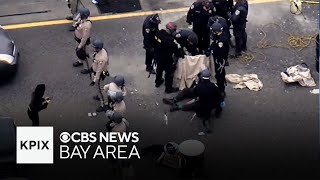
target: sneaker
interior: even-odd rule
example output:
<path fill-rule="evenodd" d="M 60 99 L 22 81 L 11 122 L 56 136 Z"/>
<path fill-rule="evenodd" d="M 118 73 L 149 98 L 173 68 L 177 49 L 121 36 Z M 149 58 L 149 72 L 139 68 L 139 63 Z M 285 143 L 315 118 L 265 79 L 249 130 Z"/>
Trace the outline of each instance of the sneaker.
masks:
<path fill-rule="evenodd" d="M 198 134 L 199 136 L 203 136 L 207 134 L 204 132 L 199 132 Z"/>
<path fill-rule="evenodd" d="M 170 109 L 170 112 L 173 112 L 181 109 L 179 107 L 177 104 L 173 104 Z"/>
<path fill-rule="evenodd" d="M 166 89 L 165 92 L 166 93 L 168 94 L 173 93 L 179 91 L 179 88 L 168 88 L 170 89 Z"/>
<path fill-rule="evenodd" d="M 158 88 L 164 83 L 164 78 L 163 80 L 162 78 L 160 83 L 156 83 L 155 87 Z"/>
<path fill-rule="evenodd" d="M 100 101 L 100 99 L 98 95 L 94 96 L 93 95 L 93 99 L 99 101 Z"/>
<path fill-rule="evenodd" d="M 86 69 L 81 70 L 81 73 L 84 74 L 89 74 L 90 72 L 90 70 Z"/>
<path fill-rule="evenodd" d="M 175 104 L 175 103 L 174 99 L 164 98 L 163 99 L 163 103 L 168 105 L 172 105 Z"/>
<path fill-rule="evenodd" d="M 81 63 L 77 61 L 78 62 L 73 63 L 73 65 L 74 67 L 78 67 L 83 65 L 83 63 Z"/>

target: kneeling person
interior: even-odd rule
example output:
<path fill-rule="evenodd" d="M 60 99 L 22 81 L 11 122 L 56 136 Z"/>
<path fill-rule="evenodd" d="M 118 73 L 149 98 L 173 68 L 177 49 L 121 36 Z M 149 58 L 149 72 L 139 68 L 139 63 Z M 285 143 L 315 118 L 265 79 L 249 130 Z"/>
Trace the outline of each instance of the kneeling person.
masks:
<path fill-rule="evenodd" d="M 221 94 L 220 90 L 216 84 L 211 82 L 210 79 L 211 75 L 208 69 L 206 69 L 201 72 L 198 84 L 193 88 L 186 88 L 177 94 L 176 98 L 170 99 L 163 98 L 163 103 L 172 105 L 170 111 L 182 110 L 183 111 L 195 111 L 197 116 L 203 120 L 203 124 L 206 128 L 206 122 L 208 122 L 210 118 L 212 109 L 216 109 L 216 116 L 219 116 L 222 110 L 221 104 L 224 104 L 224 100 Z M 179 104 L 177 103 L 187 98 L 194 99 L 193 102 L 185 104 Z"/>

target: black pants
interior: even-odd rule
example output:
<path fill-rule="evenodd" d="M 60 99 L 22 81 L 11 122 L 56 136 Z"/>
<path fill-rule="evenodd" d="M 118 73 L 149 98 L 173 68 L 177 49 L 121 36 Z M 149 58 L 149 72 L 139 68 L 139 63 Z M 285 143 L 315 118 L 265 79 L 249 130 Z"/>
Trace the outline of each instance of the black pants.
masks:
<path fill-rule="evenodd" d="M 32 126 L 39 126 L 39 113 L 34 111 L 31 111 L 28 109 L 27 113 L 29 117 L 29 118 L 32 122 Z"/>
<path fill-rule="evenodd" d="M 171 89 L 173 84 L 173 78 L 175 69 L 172 66 L 172 64 L 168 63 L 165 64 L 157 63 L 156 76 L 155 84 L 160 84 L 162 82 L 163 70 L 165 73 L 165 85 L 166 89 Z M 158 60 L 157 61 L 158 63 Z"/>
<path fill-rule="evenodd" d="M 77 51 L 76 52 L 77 57 L 81 60 L 84 61 L 82 60 L 87 60 L 88 55 L 87 54 L 86 50 L 86 46 L 90 44 L 91 42 L 89 37 L 86 43 L 83 48 L 82 48 Z M 75 40 L 79 43 L 81 42 L 81 39 L 80 39 L 75 36 Z"/>
<path fill-rule="evenodd" d="M 215 71 L 215 77 L 217 81 L 217 84 L 219 88 L 222 92 L 225 92 L 226 81 L 225 77 L 226 73 L 225 70 L 225 66 L 226 60 L 224 59 L 220 59 L 213 57 L 214 61 Z"/>
<path fill-rule="evenodd" d="M 201 54 L 208 50 L 208 49 L 210 45 L 210 40 L 209 29 L 201 30 L 203 29 L 198 30 L 200 29 L 193 29 L 193 31 L 197 34 L 198 38 L 198 47 Z"/>
<path fill-rule="evenodd" d="M 146 69 L 151 70 L 152 70 L 152 61 L 154 58 L 154 51 L 152 51 L 148 49 L 146 49 L 146 57 L 145 61 Z"/>
<path fill-rule="evenodd" d="M 240 28 L 242 29 L 234 29 L 234 33 L 236 46 L 236 54 L 240 54 L 242 50 L 246 50 L 247 48 L 247 34 L 245 28 Z"/>

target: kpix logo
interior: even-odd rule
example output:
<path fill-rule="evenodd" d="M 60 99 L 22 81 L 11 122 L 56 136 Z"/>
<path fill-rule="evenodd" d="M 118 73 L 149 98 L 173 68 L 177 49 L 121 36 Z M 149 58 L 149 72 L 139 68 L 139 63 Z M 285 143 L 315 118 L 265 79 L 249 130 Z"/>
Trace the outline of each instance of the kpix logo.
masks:
<path fill-rule="evenodd" d="M 53 164 L 53 127 L 17 127 L 17 164 Z"/>

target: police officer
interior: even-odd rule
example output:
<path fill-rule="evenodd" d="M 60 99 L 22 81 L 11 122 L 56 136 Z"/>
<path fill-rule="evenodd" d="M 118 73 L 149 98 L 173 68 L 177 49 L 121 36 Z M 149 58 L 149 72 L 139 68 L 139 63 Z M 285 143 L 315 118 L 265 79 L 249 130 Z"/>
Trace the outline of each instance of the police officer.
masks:
<path fill-rule="evenodd" d="M 171 99 L 164 98 L 163 101 L 166 104 L 172 105 L 170 111 L 182 110 L 183 111 L 195 111 L 197 116 L 203 120 L 203 125 L 206 130 L 198 135 L 203 135 L 203 133 L 209 132 L 209 128 L 208 128 L 206 123 L 208 123 L 210 119 L 212 109 L 215 109 L 216 116 L 219 116 L 221 114 L 223 105 L 224 105 L 224 100 L 221 94 L 220 90 L 216 84 L 210 81 L 211 74 L 208 69 L 204 69 L 199 76 L 199 81 L 194 88 L 186 88 L 180 92 L 178 94 L 175 98 Z M 188 98 L 197 99 L 191 103 L 179 104 L 178 102 L 182 101 Z"/>
<path fill-rule="evenodd" d="M 225 95 L 225 87 L 226 83 L 225 74 L 226 76 L 225 67 L 228 58 L 229 50 L 229 39 L 227 34 L 223 31 L 223 27 L 220 23 L 216 22 L 211 27 L 212 39 L 213 41 L 209 49 L 206 53 L 206 56 L 210 56 L 211 52 L 212 52 L 215 68 L 215 73 L 216 73 L 215 77 L 217 81 L 217 85 L 218 85 L 224 97 Z"/>
<path fill-rule="evenodd" d="M 101 80 L 103 81 L 107 75 L 108 77 L 109 75 L 108 70 L 109 60 L 107 51 L 103 48 L 103 41 L 100 39 L 95 39 L 92 44 L 94 48 L 95 52 L 93 56 L 94 59 L 92 64 L 91 69 L 94 75 L 93 78 L 92 83 L 91 81 L 90 86 L 94 86 L 97 82 L 98 95 L 97 97 L 99 98 L 101 103 L 100 107 L 95 111 L 100 112 L 104 111 L 105 105 L 106 105 L 104 99 L 101 89 L 100 84 Z"/>
<path fill-rule="evenodd" d="M 90 44 L 90 34 L 92 26 L 92 24 L 90 20 L 88 20 L 89 15 L 90 17 L 90 13 L 89 9 L 85 8 L 81 8 L 80 11 L 80 19 L 75 31 L 75 40 L 79 43 L 76 49 L 76 54 L 79 59 L 77 62 L 73 63 L 74 68 L 75 67 L 82 66 L 84 61 L 86 62 L 87 66 L 88 69 L 84 68 L 81 72 L 83 74 L 87 74 L 91 71 L 89 71 L 89 67 L 87 59 L 88 55 L 86 51 L 86 46 Z"/>
<path fill-rule="evenodd" d="M 222 25 L 224 33 L 228 35 L 229 39 L 229 44 L 230 42 L 230 40 L 231 36 L 228 24 L 225 18 L 222 17 L 218 15 L 210 17 L 208 22 L 208 26 L 211 28 L 212 25 L 216 22 L 220 23 Z M 229 63 L 227 59 L 226 62 L 226 66 L 229 66 Z"/>
<path fill-rule="evenodd" d="M 228 24 L 226 19 L 221 16 L 217 15 L 210 17 L 208 21 L 208 26 L 210 29 L 212 25 L 216 22 L 220 23 L 222 25 L 223 29 L 223 30 L 229 37 L 230 39 L 231 37 L 231 36 Z"/>
<path fill-rule="evenodd" d="M 232 57 L 236 57 L 241 56 L 241 51 L 246 51 L 247 49 L 247 39 L 246 26 L 248 11 L 248 4 L 247 0 L 235 0 L 236 3 L 234 7 L 235 12 L 231 15 L 231 19 L 233 26 L 233 32 L 235 37 L 236 47 L 235 55 Z"/>
<path fill-rule="evenodd" d="M 120 113 L 113 111 L 109 110 L 106 112 L 106 116 L 111 120 L 106 124 L 107 130 L 109 132 L 117 132 L 122 133 L 126 132 L 128 127 L 129 127 L 129 122 L 124 118 L 123 117 Z"/>
<path fill-rule="evenodd" d="M 154 75 L 155 73 L 152 66 L 152 61 L 154 58 L 154 40 L 155 34 L 158 30 L 159 32 L 159 25 L 161 22 L 161 21 L 158 14 L 148 15 L 143 24 L 142 34 L 143 32 L 144 41 L 143 39 L 144 48 L 146 51 L 146 60 L 145 58 L 146 71 L 150 72 L 151 71 Z"/>
<path fill-rule="evenodd" d="M 217 15 L 222 17 L 226 20 L 227 20 L 228 27 L 232 26 L 231 25 L 231 23 L 229 19 L 228 13 L 231 12 L 232 12 L 233 6 L 233 0 L 209 0 L 213 3 L 214 9 L 214 15 Z"/>
<path fill-rule="evenodd" d="M 104 92 L 107 94 L 108 100 L 108 104 L 110 108 L 112 101 L 113 98 L 115 98 L 117 92 L 122 92 L 124 97 L 125 95 L 126 97 L 126 93 L 125 82 L 124 77 L 121 75 L 116 75 L 113 80 L 114 81 L 108 84 L 103 87 Z"/>
<path fill-rule="evenodd" d="M 316 69 L 319 74 L 319 34 L 317 34 L 316 39 Z"/>
<path fill-rule="evenodd" d="M 197 34 L 198 38 L 199 41 L 198 46 L 200 53 L 202 53 L 207 50 L 210 44 L 209 29 L 207 26 L 209 17 L 213 14 L 213 12 L 210 8 L 210 2 L 206 0 L 198 0 L 192 4 L 188 12 L 186 22 L 193 26 L 193 31 Z"/>
<path fill-rule="evenodd" d="M 173 57 L 175 54 L 175 57 L 180 57 L 180 55 L 178 47 L 172 35 L 176 30 L 177 26 L 174 22 L 170 22 L 166 24 L 166 28 L 165 30 L 163 29 L 157 32 L 156 31 L 155 40 L 155 59 L 157 63 L 155 86 L 157 88 L 161 86 L 161 85 L 164 81 L 162 77 L 163 71 L 165 71 L 165 91 L 166 93 L 170 93 L 178 91 L 178 88 L 174 88 L 172 87 L 173 83 L 173 76 L 175 69 L 176 61 L 174 61 L 174 57 Z"/>
<path fill-rule="evenodd" d="M 126 110 L 126 105 L 124 101 L 124 96 L 122 92 L 120 91 L 115 93 L 115 96 L 111 96 L 110 99 L 111 97 L 111 103 L 109 104 L 110 106 L 109 108 L 113 111 L 120 113 L 123 117 Z"/>
<path fill-rule="evenodd" d="M 50 99 L 49 97 L 43 98 L 45 91 L 46 87 L 45 84 L 39 84 L 35 89 L 35 90 L 32 94 L 32 98 L 27 111 L 29 119 L 32 121 L 32 126 L 39 126 L 39 112 L 47 108 L 48 104 L 50 103 Z"/>
<path fill-rule="evenodd" d="M 197 46 L 198 44 L 198 38 L 196 34 L 191 30 L 187 29 L 178 29 L 173 35 L 175 39 L 180 45 L 182 50 L 185 51 L 182 49 L 186 48 L 189 53 L 193 56 L 197 55 L 199 54 Z"/>

